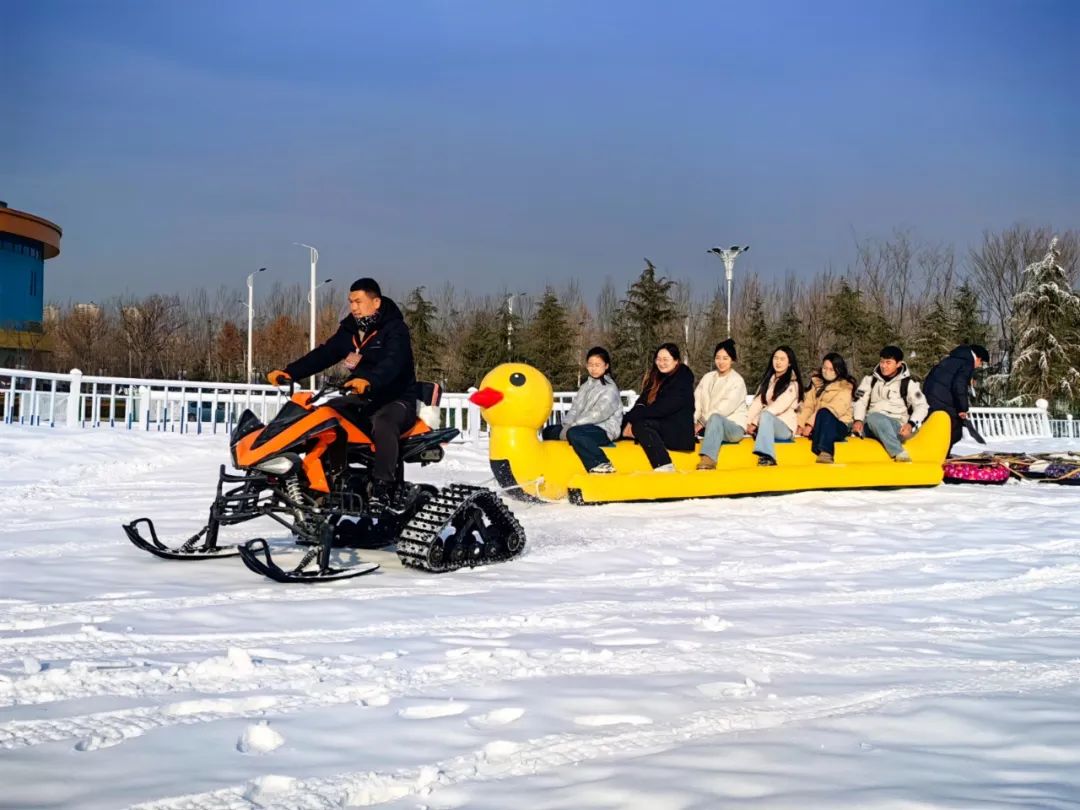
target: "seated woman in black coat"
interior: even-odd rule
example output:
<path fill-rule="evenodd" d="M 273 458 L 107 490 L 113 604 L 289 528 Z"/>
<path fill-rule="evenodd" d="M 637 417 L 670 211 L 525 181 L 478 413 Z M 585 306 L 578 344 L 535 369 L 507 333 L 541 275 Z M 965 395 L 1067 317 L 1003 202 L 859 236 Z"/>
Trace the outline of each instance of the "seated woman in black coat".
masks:
<path fill-rule="evenodd" d="M 694 424 L 694 376 L 691 370 L 682 363 L 678 347 L 672 343 L 665 343 L 656 350 L 653 364 L 643 381 L 641 397 L 624 417 L 622 437 L 634 439 L 643 449 L 654 471 L 668 472 L 675 471 L 668 450 L 693 451 L 695 447 Z"/>

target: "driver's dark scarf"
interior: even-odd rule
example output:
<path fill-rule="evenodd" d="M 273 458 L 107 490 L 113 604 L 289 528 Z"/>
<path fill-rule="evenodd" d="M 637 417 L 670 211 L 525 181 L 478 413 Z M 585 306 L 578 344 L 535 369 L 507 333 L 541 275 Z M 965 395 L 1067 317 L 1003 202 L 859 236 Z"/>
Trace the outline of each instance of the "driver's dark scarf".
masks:
<path fill-rule="evenodd" d="M 360 333 L 365 334 L 369 332 L 377 323 L 379 312 L 378 311 L 368 316 L 354 316 L 357 325 Z"/>

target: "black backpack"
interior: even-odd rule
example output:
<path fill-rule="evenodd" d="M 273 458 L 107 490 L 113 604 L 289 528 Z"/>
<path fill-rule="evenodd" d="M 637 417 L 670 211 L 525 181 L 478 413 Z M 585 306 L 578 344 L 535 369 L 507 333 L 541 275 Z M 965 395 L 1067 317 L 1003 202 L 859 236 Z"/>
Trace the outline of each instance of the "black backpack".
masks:
<path fill-rule="evenodd" d="M 911 382 L 914 378 L 909 375 L 901 380 L 900 388 L 901 398 L 907 410 L 909 420 L 913 411 L 908 403 L 908 395 Z M 871 385 L 869 390 L 865 394 L 869 397 L 873 387 L 873 376 L 871 373 Z M 856 389 L 856 396 L 852 399 L 854 401 L 862 397 Z"/>

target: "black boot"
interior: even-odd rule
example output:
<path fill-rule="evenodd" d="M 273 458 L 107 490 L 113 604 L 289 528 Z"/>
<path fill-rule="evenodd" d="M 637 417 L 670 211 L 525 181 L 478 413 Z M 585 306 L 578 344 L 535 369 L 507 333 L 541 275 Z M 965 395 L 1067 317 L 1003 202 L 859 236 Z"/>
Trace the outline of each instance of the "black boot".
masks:
<path fill-rule="evenodd" d="M 383 515 L 394 506 L 394 493 L 395 487 L 393 481 L 374 480 L 371 487 L 368 505 L 371 516 L 377 518 Z"/>

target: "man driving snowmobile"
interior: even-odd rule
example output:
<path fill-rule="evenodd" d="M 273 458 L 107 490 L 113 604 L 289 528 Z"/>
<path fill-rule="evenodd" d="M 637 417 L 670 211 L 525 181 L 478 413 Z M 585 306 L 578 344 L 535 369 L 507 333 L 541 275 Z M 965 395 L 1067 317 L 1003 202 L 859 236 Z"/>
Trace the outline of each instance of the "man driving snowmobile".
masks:
<path fill-rule="evenodd" d="M 374 445 L 370 507 L 374 514 L 393 506 L 399 469 L 400 436 L 415 423 L 417 394 L 414 359 L 409 329 L 398 306 L 389 298 L 382 295 L 380 285 L 373 278 L 363 277 L 350 286 L 349 300 L 350 314 L 341 321 L 337 332 L 324 343 L 280 370 L 270 371 L 266 378 L 272 385 L 281 385 L 317 374 L 342 361 L 352 371 L 344 387 L 366 397 L 355 422 L 372 437 Z"/>

